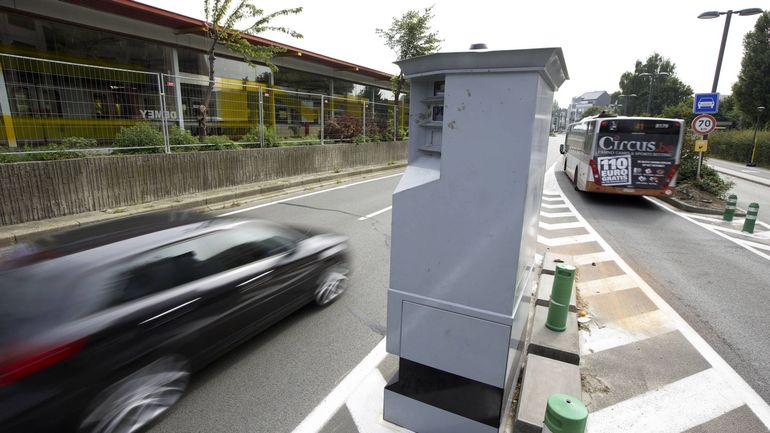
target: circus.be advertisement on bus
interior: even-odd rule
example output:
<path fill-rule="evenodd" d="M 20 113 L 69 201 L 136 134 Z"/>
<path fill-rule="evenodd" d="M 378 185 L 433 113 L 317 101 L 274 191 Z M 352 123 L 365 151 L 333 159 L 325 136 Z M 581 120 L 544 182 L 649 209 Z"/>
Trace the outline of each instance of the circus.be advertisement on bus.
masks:
<path fill-rule="evenodd" d="M 678 136 L 671 134 L 631 134 L 615 133 L 599 134 L 596 150 L 596 158 L 601 184 L 607 186 L 627 186 L 649 188 L 658 188 L 675 162 Z"/>

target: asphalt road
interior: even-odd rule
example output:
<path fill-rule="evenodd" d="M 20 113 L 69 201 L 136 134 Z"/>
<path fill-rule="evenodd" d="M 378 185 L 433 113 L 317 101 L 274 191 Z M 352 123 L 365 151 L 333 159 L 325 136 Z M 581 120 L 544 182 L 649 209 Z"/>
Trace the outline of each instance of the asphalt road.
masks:
<path fill-rule="evenodd" d="M 765 307 L 770 304 L 770 277 L 766 272 L 768 261 L 688 221 L 662 209 L 645 198 L 581 193 L 575 191 L 569 179 L 557 170 L 557 179 L 564 193 L 586 219 L 620 256 L 657 291 L 766 401 L 770 401 L 770 318 Z M 552 140 L 551 153 L 558 152 L 558 147 Z"/>
<path fill-rule="evenodd" d="M 335 303 L 323 310 L 309 305 L 195 375 L 192 390 L 151 429 L 152 433 L 221 432 L 261 432 L 268 433 L 291 432 L 332 389 L 353 368 L 374 348 L 384 335 L 386 314 L 386 296 L 389 274 L 390 211 L 360 222 L 359 218 L 391 205 L 391 195 L 400 177 L 396 176 L 314 195 L 245 212 L 241 215 L 314 227 L 349 236 L 353 254 L 353 265 L 349 291 Z"/>

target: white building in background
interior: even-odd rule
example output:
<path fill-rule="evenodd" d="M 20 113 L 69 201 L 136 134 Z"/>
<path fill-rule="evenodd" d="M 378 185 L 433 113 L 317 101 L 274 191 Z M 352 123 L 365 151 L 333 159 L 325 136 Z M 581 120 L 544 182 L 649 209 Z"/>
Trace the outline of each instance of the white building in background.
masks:
<path fill-rule="evenodd" d="M 567 123 L 572 123 L 581 119 L 583 113 L 589 108 L 594 106 L 605 107 L 610 106 L 610 95 L 605 91 L 594 91 L 590 92 L 587 92 L 577 97 L 573 97 L 571 102 L 567 110 Z"/>

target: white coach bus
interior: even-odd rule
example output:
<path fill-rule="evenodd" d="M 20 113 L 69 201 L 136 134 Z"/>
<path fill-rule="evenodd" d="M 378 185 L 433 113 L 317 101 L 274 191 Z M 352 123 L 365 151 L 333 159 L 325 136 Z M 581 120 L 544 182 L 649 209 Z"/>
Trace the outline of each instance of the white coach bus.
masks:
<path fill-rule="evenodd" d="M 566 132 L 565 144 L 561 145 L 560 152 L 563 156 L 563 170 L 580 191 L 632 195 L 673 196 L 684 133 L 684 121 L 680 119 L 668 119 L 635 117 L 597 116 L 584 119 L 569 126 Z"/>

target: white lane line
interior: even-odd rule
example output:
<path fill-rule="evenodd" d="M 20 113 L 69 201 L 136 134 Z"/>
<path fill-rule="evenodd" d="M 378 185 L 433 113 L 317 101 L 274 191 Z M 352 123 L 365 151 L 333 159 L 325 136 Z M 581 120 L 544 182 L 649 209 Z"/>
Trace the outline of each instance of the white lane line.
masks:
<path fill-rule="evenodd" d="M 291 433 L 315 433 L 321 430 L 323 427 L 346 401 L 353 392 L 366 378 L 372 370 L 376 368 L 386 355 L 385 346 L 385 339 L 383 338 L 371 352 L 348 374 L 344 378 L 321 402 Z"/>
<path fill-rule="evenodd" d="M 347 400 L 346 405 L 357 428 L 357 433 L 406 433 L 410 431 L 383 420 L 384 393 L 384 389 L 386 382 L 379 370 L 380 369 L 374 368 Z"/>
<path fill-rule="evenodd" d="M 224 217 L 246 212 L 268 206 L 312 196 L 319 194 L 347 188 L 359 185 L 386 179 L 402 175 L 404 173 L 398 173 L 396 174 L 390 175 L 372 179 L 368 179 L 366 180 L 322 190 L 312 192 L 297 196 L 290 197 L 283 199 L 257 205 L 246 208 L 233 211 L 218 215 L 218 217 Z"/>
<path fill-rule="evenodd" d="M 738 239 L 733 238 L 715 229 L 714 226 L 697 221 L 689 216 L 681 213 L 670 208 L 657 200 L 650 197 L 643 197 L 664 210 L 665 210 L 705 229 L 751 252 L 766 260 L 770 260 L 770 255 L 761 252 Z"/>
<path fill-rule="evenodd" d="M 392 209 L 392 205 L 387 207 L 362 217 L 358 218 L 359 222 L 373 217 L 388 211 Z"/>
<path fill-rule="evenodd" d="M 743 379 L 703 338 L 630 267 L 595 230 L 576 209 L 572 203 L 562 194 L 565 201 L 573 212 L 578 220 L 584 223 L 587 230 L 596 236 L 596 240 L 602 247 L 606 251 L 614 255 L 615 261 L 624 272 L 636 280 L 638 286 L 658 308 L 667 314 L 667 320 L 672 321 L 683 335 L 712 366 L 716 370 L 721 373 L 732 389 L 739 393 L 745 403 L 751 408 L 754 414 L 770 429 L 770 407 L 755 390 L 750 387 Z M 639 412 L 634 411 L 637 417 Z"/>
<path fill-rule="evenodd" d="M 591 234 L 585 234 L 579 235 L 562 237 L 551 239 L 538 234 L 537 238 L 537 242 L 550 247 L 592 242 L 595 240 L 595 236 Z"/>
<path fill-rule="evenodd" d="M 587 254 L 575 255 L 572 258 L 572 263 L 574 266 L 578 266 L 608 261 L 612 261 L 613 259 L 611 255 L 603 251 L 601 252 Z"/>
<path fill-rule="evenodd" d="M 758 243 L 751 241 L 745 240 L 742 242 L 752 247 L 770 251 L 770 245 Z"/>
<path fill-rule="evenodd" d="M 614 433 L 618 432 L 633 433 L 678 433 L 702 424 L 737 408 L 742 405 L 740 395 L 733 392 L 720 373 L 713 369 L 708 369 L 688 377 L 592 413 L 588 416 L 587 433 Z"/>
<path fill-rule="evenodd" d="M 551 224 L 540 221 L 539 223 L 539 227 L 546 230 L 558 230 L 565 229 L 578 228 L 583 227 L 583 223 L 579 222 L 557 223 Z"/>
<path fill-rule="evenodd" d="M 666 318 L 666 314 L 659 310 L 654 310 L 649 312 L 628 317 L 615 321 L 605 322 L 600 319 L 588 322 L 588 331 L 581 330 L 579 334 L 580 342 L 580 350 L 582 355 L 588 355 L 648 339 L 676 330 L 676 325 Z M 588 297 L 589 306 L 588 310 L 590 313 L 590 297 Z"/>

